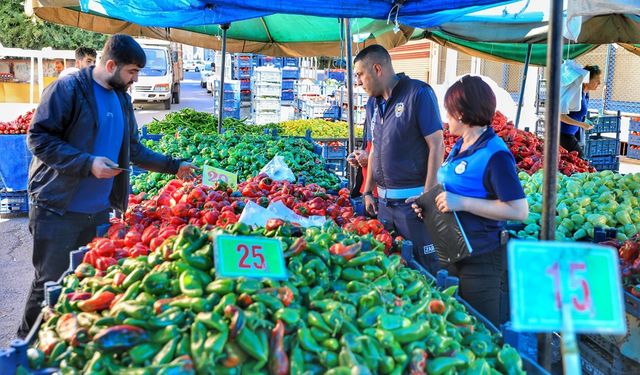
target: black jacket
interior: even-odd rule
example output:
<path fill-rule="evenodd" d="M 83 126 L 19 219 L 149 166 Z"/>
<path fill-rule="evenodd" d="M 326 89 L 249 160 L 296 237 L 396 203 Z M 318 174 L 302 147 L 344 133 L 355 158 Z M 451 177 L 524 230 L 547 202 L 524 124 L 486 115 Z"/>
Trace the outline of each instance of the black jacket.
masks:
<path fill-rule="evenodd" d="M 98 113 L 93 88 L 93 66 L 57 80 L 46 89 L 32 121 L 27 138 L 28 147 L 34 156 L 30 164 L 28 188 L 31 203 L 63 215 L 77 190 L 80 179 L 91 175 L 93 145 L 96 134 Z M 181 161 L 153 152 L 139 142 L 137 124 L 129 95 L 122 92 L 117 92 L 122 106 L 125 121 L 123 141 L 117 162 L 121 166 L 129 166 L 131 162 L 147 170 L 176 174 Z M 123 212 L 126 210 L 129 192 L 129 173 L 121 173 L 115 177 L 110 197 L 111 206 Z"/>

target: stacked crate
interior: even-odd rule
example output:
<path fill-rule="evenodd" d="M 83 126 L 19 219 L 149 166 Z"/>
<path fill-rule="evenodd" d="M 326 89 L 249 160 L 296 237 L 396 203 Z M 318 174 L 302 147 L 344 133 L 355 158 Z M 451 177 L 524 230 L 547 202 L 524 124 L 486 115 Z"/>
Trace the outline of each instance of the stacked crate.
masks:
<path fill-rule="evenodd" d="M 281 69 L 270 66 L 263 66 L 255 69 L 252 78 L 253 110 L 253 122 L 257 125 L 261 125 L 271 123 L 276 123 L 280 121 L 280 111 L 282 87 L 282 76 Z"/>
<path fill-rule="evenodd" d="M 240 96 L 240 81 L 236 80 L 224 81 L 224 91 L 221 99 L 220 88 L 220 81 L 216 80 L 214 83 L 214 89 L 213 93 L 214 97 L 214 115 L 219 116 L 218 112 L 220 100 L 223 100 L 223 108 L 222 117 L 225 118 L 230 117 L 238 119 L 240 118 L 240 109 L 241 105 Z"/>
<path fill-rule="evenodd" d="M 632 117 L 630 121 L 629 128 L 628 146 L 627 153 L 627 157 L 635 159 L 640 159 L 640 117 Z"/>
<path fill-rule="evenodd" d="M 281 97 L 283 106 L 284 105 L 292 106 L 295 98 L 295 86 L 296 82 L 300 79 L 300 71 L 298 59 L 289 57 L 283 58 L 282 79 L 282 93 Z"/>
<path fill-rule="evenodd" d="M 253 69 L 258 66 L 259 56 L 254 54 L 240 53 L 236 53 L 234 56 L 234 65 L 233 78 L 240 81 L 240 118 L 248 118 L 251 114 L 251 104 L 252 100 L 251 85 L 251 78 L 253 73 Z"/>
<path fill-rule="evenodd" d="M 353 109 L 354 123 L 357 124 L 364 124 L 366 117 L 366 105 L 369 97 L 364 90 L 360 87 L 356 87 L 353 92 L 353 101 L 354 111 Z M 340 95 L 342 102 L 342 109 L 341 119 L 344 121 L 348 121 L 348 90 L 344 87 L 334 94 L 337 96 Z"/>
<path fill-rule="evenodd" d="M 585 133 L 584 156 L 597 171 L 606 170 L 618 171 L 619 167 L 620 135 L 620 112 L 613 116 L 606 116 L 602 115 L 591 119 L 594 127 Z"/>

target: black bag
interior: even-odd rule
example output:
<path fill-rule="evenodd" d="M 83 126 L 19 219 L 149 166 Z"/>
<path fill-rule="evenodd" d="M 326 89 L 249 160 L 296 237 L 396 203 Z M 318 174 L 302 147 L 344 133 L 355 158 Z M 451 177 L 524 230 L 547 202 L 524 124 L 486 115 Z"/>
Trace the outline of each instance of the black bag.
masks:
<path fill-rule="evenodd" d="M 416 204 L 422 209 L 423 222 L 427 231 L 430 235 L 440 262 L 444 265 L 456 262 L 470 255 L 473 251 L 455 212 L 442 213 L 437 207 L 435 203 L 435 199 L 440 193 L 444 191 L 443 186 L 439 184 L 423 194 L 416 200 Z"/>

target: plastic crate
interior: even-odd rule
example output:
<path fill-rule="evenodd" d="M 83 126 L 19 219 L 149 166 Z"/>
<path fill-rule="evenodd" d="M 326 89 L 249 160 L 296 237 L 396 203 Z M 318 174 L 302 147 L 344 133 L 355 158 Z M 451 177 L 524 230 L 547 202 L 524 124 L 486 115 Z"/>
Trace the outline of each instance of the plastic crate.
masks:
<path fill-rule="evenodd" d="M 595 136 L 592 136 L 585 141 L 584 153 L 587 158 L 594 156 L 615 156 L 619 155 L 620 143 L 619 139 L 615 138 L 611 138 Z"/>
<path fill-rule="evenodd" d="M 29 165 L 32 158 L 32 154 L 27 146 L 26 135 L 21 134 L 17 135 L 0 135 L 0 150 L 2 150 L 3 156 L 0 160 L 0 179 L 7 190 L 18 191 L 26 190 L 27 186 Z"/>
<path fill-rule="evenodd" d="M 363 216 L 365 215 L 365 211 L 364 204 L 362 197 L 359 197 L 351 199 L 351 204 L 354 210 L 354 214 L 357 216 Z"/>
<path fill-rule="evenodd" d="M 604 133 L 620 133 L 620 114 L 617 115 L 609 116 L 604 115 L 600 116 L 590 119 L 594 127 L 590 130 L 586 132 L 587 134 Z"/>
<path fill-rule="evenodd" d="M 590 157 L 589 160 L 590 164 L 598 171 L 602 171 L 606 170 L 617 171 L 619 170 L 619 161 L 617 156 L 596 156 L 594 157 Z"/>
<path fill-rule="evenodd" d="M 269 98 L 256 98 L 256 99 L 253 104 L 253 107 L 255 111 L 275 111 L 279 110 L 281 104 L 279 99 Z"/>
<path fill-rule="evenodd" d="M 18 215 L 28 213 L 29 205 L 28 194 L 26 190 L 20 191 L 9 191 L 5 190 L 0 192 L 0 215 Z"/>
<path fill-rule="evenodd" d="M 237 100 L 234 99 L 230 100 L 224 100 L 223 103 L 223 109 L 226 110 L 236 110 L 240 108 L 241 104 L 240 100 Z M 216 98 L 214 101 L 214 111 L 217 111 L 219 106 L 220 101 Z"/>
<path fill-rule="evenodd" d="M 240 101 L 243 102 L 251 102 L 252 100 L 252 96 L 251 92 L 247 93 L 242 93 L 240 96 Z"/>
<path fill-rule="evenodd" d="M 235 54 L 236 60 L 236 66 L 239 67 L 252 67 L 256 66 L 258 61 L 256 56 L 252 54 L 247 54 L 237 53 Z"/>
<path fill-rule="evenodd" d="M 333 160 L 327 160 L 325 164 L 325 168 L 326 170 L 337 174 L 341 174 L 345 172 L 345 160 L 335 159 Z"/>
<path fill-rule="evenodd" d="M 240 90 L 250 90 L 251 88 L 251 80 L 249 79 L 241 79 L 240 82 Z"/>
<path fill-rule="evenodd" d="M 261 56 L 259 59 L 259 66 L 272 66 L 277 68 L 281 68 L 283 66 L 283 62 L 282 58 L 276 57 L 265 56 Z"/>
<path fill-rule="evenodd" d="M 326 144 L 321 147 L 323 147 L 323 152 L 322 156 L 326 159 L 340 159 L 344 160 L 347 154 L 347 148 L 346 144 L 332 145 Z"/>
<path fill-rule="evenodd" d="M 278 123 L 280 120 L 280 114 L 277 112 L 263 112 L 261 113 L 255 113 L 254 116 L 254 124 L 258 125 L 262 125 L 272 123 Z"/>
<path fill-rule="evenodd" d="M 300 77 L 300 69 L 296 67 L 286 67 L 282 69 L 282 79 L 299 79 Z"/>
<path fill-rule="evenodd" d="M 625 155 L 629 158 L 636 159 L 640 159 L 640 149 L 636 149 L 629 147 L 627 151 L 627 155 Z"/>
<path fill-rule="evenodd" d="M 629 134 L 628 139 L 628 144 L 631 145 L 640 146 L 640 135 Z"/>
<path fill-rule="evenodd" d="M 632 117 L 629 124 L 629 131 L 631 131 L 640 132 L 640 117 Z"/>
<path fill-rule="evenodd" d="M 283 79 L 282 84 L 282 90 L 294 90 L 295 88 L 295 84 L 296 80 L 288 79 Z"/>
<path fill-rule="evenodd" d="M 282 74 L 280 69 L 271 67 L 259 67 L 254 70 L 252 78 L 256 83 L 262 83 L 266 82 L 277 83 L 279 84 L 282 80 Z"/>
<path fill-rule="evenodd" d="M 252 74 L 252 69 L 250 68 L 246 68 L 240 67 L 233 70 L 233 76 L 234 80 L 249 79 L 251 78 Z"/>
<path fill-rule="evenodd" d="M 281 95 L 281 99 L 284 100 L 289 101 L 293 101 L 295 98 L 295 94 L 293 90 L 282 90 Z"/>
<path fill-rule="evenodd" d="M 619 351 L 610 352 L 602 348 L 596 343 L 586 336 L 581 336 L 577 343 L 580 351 L 582 368 L 584 374 L 590 374 L 594 375 L 605 374 L 625 375 L 640 374 L 640 365 L 632 361 L 627 359 L 619 353 Z"/>
<path fill-rule="evenodd" d="M 630 293 L 625 291 L 624 296 L 625 308 L 626 312 L 637 318 L 640 318 L 640 298 L 634 296 Z"/>
<path fill-rule="evenodd" d="M 328 74 L 328 78 L 331 79 L 333 79 L 340 82 L 345 80 L 345 71 L 343 70 L 329 70 Z"/>
<path fill-rule="evenodd" d="M 140 139 L 143 140 L 151 140 L 156 142 L 161 140 L 163 136 L 163 134 L 153 134 L 149 133 L 147 128 L 146 126 L 142 126 Z"/>
<path fill-rule="evenodd" d="M 322 117 L 324 118 L 331 119 L 338 119 L 339 117 L 339 107 L 337 106 L 332 106 L 327 109 L 324 112 Z"/>
<path fill-rule="evenodd" d="M 283 65 L 286 67 L 299 67 L 299 60 L 298 58 L 290 57 L 285 57 L 281 60 L 283 60 Z"/>
<path fill-rule="evenodd" d="M 279 84 L 267 83 L 255 83 L 253 89 L 253 93 L 255 97 L 273 97 L 280 98 L 281 94 L 281 87 Z"/>

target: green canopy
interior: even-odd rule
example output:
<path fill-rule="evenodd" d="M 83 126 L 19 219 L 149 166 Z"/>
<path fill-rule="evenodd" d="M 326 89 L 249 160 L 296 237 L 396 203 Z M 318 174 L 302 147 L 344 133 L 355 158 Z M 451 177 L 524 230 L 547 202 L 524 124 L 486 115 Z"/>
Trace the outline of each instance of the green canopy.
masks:
<path fill-rule="evenodd" d="M 426 31 L 424 36 L 443 46 L 451 48 L 470 55 L 500 62 L 511 63 L 516 62 L 521 63 L 525 62 L 529 44 L 519 43 L 501 43 L 475 42 L 457 38 L 440 31 Z M 567 59 L 573 59 L 598 47 L 598 45 L 588 44 L 571 44 L 563 46 L 563 57 Z M 532 48 L 530 64 L 541 66 L 545 66 L 547 57 L 547 44 L 532 44 Z"/>

